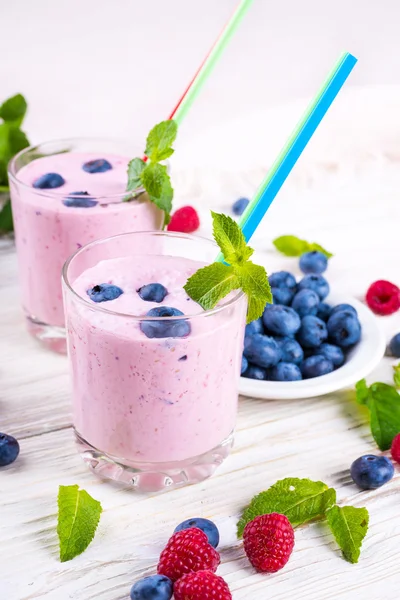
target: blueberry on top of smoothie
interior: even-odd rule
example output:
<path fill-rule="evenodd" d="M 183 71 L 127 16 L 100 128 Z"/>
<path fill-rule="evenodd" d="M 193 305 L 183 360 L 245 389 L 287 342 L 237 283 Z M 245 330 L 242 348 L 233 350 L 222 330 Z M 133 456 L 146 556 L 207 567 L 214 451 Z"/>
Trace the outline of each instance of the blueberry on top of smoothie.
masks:
<path fill-rule="evenodd" d="M 162 284 L 158 283 L 151 283 L 143 286 L 137 290 L 138 294 L 144 301 L 148 301 L 160 303 L 162 302 L 168 293 L 168 291 Z"/>
<path fill-rule="evenodd" d="M 70 193 L 72 194 L 63 200 L 63 204 L 68 207 L 85 207 L 83 208 L 93 207 L 99 203 L 91 197 L 87 191 L 76 191 Z"/>
<path fill-rule="evenodd" d="M 115 285 L 107 283 L 103 283 L 94 286 L 94 287 L 87 290 L 87 293 L 91 300 L 95 302 L 101 302 L 113 300 L 119 297 L 123 293 L 122 289 Z"/>
<path fill-rule="evenodd" d="M 183 316 L 185 315 L 178 309 L 171 307 L 163 306 L 150 309 L 146 314 L 146 316 L 153 317 L 162 317 L 164 320 L 142 321 L 140 325 L 141 331 L 149 338 L 187 337 L 191 331 L 190 323 L 186 319 L 172 320 L 168 320 L 168 317 Z"/>
<path fill-rule="evenodd" d="M 85 172 L 93 174 L 94 173 L 100 173 L 105 172 L 112 169 L 111 163 L 105 159 L 96 159 L 83 163 L 82 168 Z"/>
<path fill-rule="evenodd" d="M 65 181 L 61 175 L 57 173 L 46 173 L 35 180 L 32 184 L 34 188 L 39 189 L 52 189 L 60 187 L 65 184 Z"/>

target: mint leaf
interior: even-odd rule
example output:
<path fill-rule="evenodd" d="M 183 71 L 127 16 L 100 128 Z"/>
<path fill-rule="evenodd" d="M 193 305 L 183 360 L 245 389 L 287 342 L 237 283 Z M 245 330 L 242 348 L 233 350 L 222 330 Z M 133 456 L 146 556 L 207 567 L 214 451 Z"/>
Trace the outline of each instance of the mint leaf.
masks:
<path fill-rule="evenodd" d="M 200 269 L 190 277 L 184 287 L 186 293 L 206 310 L 212 309 L 216 306 L 220 299 L 224 297 L 233 290 L 239 288 L 239 282 L 233 267 L 220 263 L 214 263 Z"/>
<path fill-rule="evenodd" d="M 143 170 L 141 174 L 141 181 L 151 200 L 153 202 L 161 209 L 165 212 L 165 224 L 169 223 L 172 206 L 173 190 L 170 181 L 166 166 L 156 163 L 149 163 Z"/>
<path fill-rule="evenodd" d="M 6 233 L 12 231 L 13 231 L 13 221 L 11 208 L 11 204 L 8 198 L 0 211 L 0 234 Z"/>
<path fill-rule="evenodd" d="M 6 100 L 0 107 L 0 117 L 6 122 L 12 122 L 18 126 L 22 123 L 24 117 L 27 109 L 27 104 L 25 98 L 20 94 L 18 94 Z"/>
<path fill-rule="evenodd" d="M 259 318 L 263 313 L 266 304 L 273 302 L 272 294 L 266 271 L 263 267 L 255 264 L 251 261 L 247 261 L 242 265 L 234 265 L 234 271 L 239 281 L 240 287 L 247 296 L 248 300 L 247 323 Z"/>
<path fill-rule="evenodd" d="M 359 558 L 362 542 L 368 530 L 369 514 L 367 508 L 357 508 L 350 506 L 339 507 L 334 505 L 326 514 L 328 524 L 335 538 L 343 553 L 344 558 L 351 563 L 357 563 Z"/>
<path fill-rule="evenodd" d="M 10 126 L 9 131 L 9 144 L 10 158 L 25 148 L 29 146 L 29 142 L 26 135 L 22 130 L 15 126 Z"/>
<path fill-rule="evenodd" d="M 171 147 L 177 136 L 177 123 L 172 120 L 167 120 L 156 125 L 148 134 L 145 155 L 153 162 L 158 162 L 167 158 L 172 155 L 174 151 Z"/>
<path fill-rule="evenodd" d="M 141 172 L 146 168 L 146 163 L 140 158 L 134 158 L 129 162 L 128 167 L 128 182 L 126 190 L 129 191 L 133 191 L 141 186 Z"/>
<path fill-rule="evenodd" d="M 322 252 L 328 258 L 332 257 L 333 255 L 318 244 L 314 242 L 310 243 L 295 236 L 291 235 L 286 235 L 276 238 L 273 242 L 278 251 L 285 255 L 285 256 L 294 257 L 300 256 L 306 252 L 316 250 Z"/>
<path fill-rule="evenodd" d="M 94 537 L 99 521 L 102 510 L 101 504 L 90 496 L 85 490 L 79 490 L 78 484 L 68 486 L 59 486 L 58 503 L 58 521 L 57 530 L 60 546 L 60 558 L 61 562 L 67 561 L 82 553 L 88 546 Z"/>
<path fill-rule="evenodd" d="M 241 230 L 237 223 L 229 216 L 211 211 L 213 222 L 213 236 L 223 254 L 225 261 L 230 264 L 241 264 L 250 258 L 254 251 L 253 249 L 248 246 Z"/>
<path fill-rule="evenodd" d="M 400 431 L 400 396 L 394 387 L 386 384 L 378 382 L 373 384 L 368 388 L 364 380 L 360 380 L 356 385 L 356 393 L 358 402 L 367 406 L 370 412 L 370 421 L 371 433 L 379 448 L 384 451 L 389 449 L 394 438 Z"/>
<path fill-rule="evenodd" d="M 277 482 L 267 490 L 254 497 L 249 505 L 244 511 L 242 516 L 237 525 L 238 537 L 242 536 L 245 525 L 257 516 L 274 512 L 285 514 L 293 526 L 297 526 L 312 520 L 322 518 L 328 509 L 336 503 L 336 491 L 320 481 L 315 482 L 308 479 L 287 478 Z"/>
<path fill-rule="evenodd" d="M 400 388 L 400 363 L 397 365 L 393 366 L 394 373 L 393 375 L 394 383 L 396 387 L 396 388 Z"/>

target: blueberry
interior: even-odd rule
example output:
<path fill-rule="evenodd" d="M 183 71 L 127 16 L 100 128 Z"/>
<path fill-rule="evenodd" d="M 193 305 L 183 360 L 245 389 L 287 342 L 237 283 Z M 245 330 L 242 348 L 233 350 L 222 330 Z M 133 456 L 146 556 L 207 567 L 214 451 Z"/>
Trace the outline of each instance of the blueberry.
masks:
<path fill-rule="evenodd" d="M 240 216 L 244 211 L 249 203 L 249 199 L 244 197 L 241 197 L 233 203 L 232 207 L 232 211 L 235 215 Z"/>
<path fill-rule="evenodd" d="M 317 315 L 318 307 L 320 303 L 320 299 L 317 293 L 310 289 L 301 289 L 294 297 L 291 306 L 298 313 L 301 318 L 307 315 Z"/>
<path fill-rule="evenodd" d="M 86 291 L 91 300 L 95 302 L 101 302 L 113 300 L 119 297 L 123 293 L 122 289 L 115 285 L 107 283 L 102 283 L 95 286 Z"/>
<path fill-rule="evenodd" d="M 217 547 L 219 543 L 220 537 L 218 529 L 215 524 L 211 521 L 207 519 L 203 518 L 192 518 L 186 520 L 181 523 L 175 528 L 174 533 L 183 530 L 194 527 L 199 529 L 203 531 L 207 536 L 209 544 L 215 548 Z"/>
<path fill-rule="evenodd" d="M 85 207 L 83 208 L 93 207 L 99 203 L 92 197 L 91 197 L 87 191 L 77 191 L 75 192 L 71 192 L 70 196 L 69 196 L 62 201 L 65 206 L 70 207 Z"/>
<path fill-rule="evenodd" d="M 112 169 L 111 163 L 105 159 L 96 159 L 87 162 L 82 165 L 82 168 L 85 172 L 93 174 L 94 173 L 100 173 L 105 172 Z"/>
<path fill-rule="evenodd" d="M 281 271 L 273 273 L 269 276 L 269 282 L 271 287 L 275 288 L 276 287 L 283 287 L 291 289 L 296 289 L 296 280 L 292 274 L 288 272 L 284 271 Z"/>
<path fill-rule="evenodd" d="M 157 302 L 158 303 L 162 302 L 168 293 L 167 289 L 163 285 L 159 283 L 151 283 L 141 287 L 137 291 L 140 297 L 145 301 Z"/>
<path fill-rule="evenodd" d="M 356 484 L 363 489 L 376 489 L 391 480 L 394 474 L 394 467 L 390 460 L 386 456 L 364 455 L 353 462 L 350 469 L 351 477 Z"/>
<path fill-rule="evenodd" d="M 57 173 L 47 173 L 37 178 L 33 183 L 33 187 L 37 189 L 52 189 L 60 187 L 66 183 L 62 176 Z"/>
<path fill-rule="evenodd" d="M 245 356 L 243 355 L 242 354 L 241 365 L 241 375 L 245 372 L 248 367 L 248 362 Z"/>
<path fill-rule="evenodd" d="M 300 364 L 304 357 L 304 353 L 302 348 L 298 342 L 292 338 L 286 337 L 280 340 L 276 339 L 277 342 L 281 349 L 282 353 L 282 361 L 288 363 Z"/>
<path fill-rule="evenodd" d="M 334 314 L 338 312 L 342 312 L 344 311 L 353 313 L 355 316 L 359 316 L 355 308 L 351 305 L 344 303 L 341 304 L 337 305 L 332 308 L 331 314 Z"/>
<path fill-rule="evenodd" d="M 254 365 L 249 364 L 247 370 L 243 373 L 243 377 L 258 380 L 266 380 L 268 379 L 267 370 L 261 367 Z"/>
<path fill-rule="evenodd" d="M 346 348 L 355 344 L 360 340 L 361 334 L 361 327 L 357 317 L 352 314 L 349 314 L 345 311 L 340 312 L 340 311 L 328 317 L 327 328 L 330 340 L 334 344 L 344 348 Z"/>
<path fill-rule="evenodd" d="M 303 254 L 300 258 L 299 265 L 302 272 L 306 274 L 321 274 L 326 271 L 328 264 L 328 260 L 326 256 L 321 252 L 317 251 L 313 251 Z"/>
<path fill-rule="evenodd" d="M 254 334 L 257 333 L 263 333 L 263 326 L 262 319 L 260 318 L 253 321 L 246 325 L 245 330 L 245 336 L 249 336 Z"/>
<path fill-rule="evenodd" d="M 280 287 L 274 287 L 270 289 L 272 290 L 274 304 L 283 305 L 289 305 L 293 298 L 295 292 L 294 288 Z"/>
<path fill-rule="evenodd" d="M 322 320 L 327 321 L 332 311 L 332 307 L 326 303 L 322 302 L 318 305 L 316 316 Z"/>
<path fill-rule="evenodd" d="M 263 318 L 263 322 L 266 329 L 273 334 L 281 336 L 293 336 L 299 329 L 301 324 L 301 320 L 298 314 L 290 307 L 278 305 L 271 305 L 264 311 Z"/>
<path fill-rule="evenodd" d="M 321 355 L 314 355 L 306 358 L 300 366 L 303 377 L 305 379 L 317 377 L 330 373 L 335 369 L 332 362 Z"/>
<path fill-rule="evenodd" d="M 153 575 L 143 578 L 134 584 L 131 589 L 130 596 L 131 600 L 169 600 L 172 598 L 173 590 L 173 582 L 167 577 L 163 575 Z"/>
<path fill-rule="evenodd" d="M 400 333 L 399 333 L 392 337 L 392 338 L 389 344 L 389 348 L 391 353 L 394 357 L 400 358 Z"/>
<path fill-rule="evenodd" d="M 315 355 L 321 355 L 323 356 L 332 362 L 335 368 L 339 367 L 343 364 L 345 359 L 344 354 L 341 348 L 337 346 L 328 343 L 324 343 L 316 350 Z"/>
<path fill-rule="evenodd" d="M 269 369 L 269 379 L 272 381 L 296 381 L 302 379 L 302 374 L 299 368 L 296 364 L 288 362 L 280 362 L 275 366 Z"/>
<path fill-rule="evenodd" d="M 329 285 L 326 279 L 321 275 L 307 275 L 299 282 L 298 286 L 299 290 L 306 289 L 310 289 L 317 293 L 321 301 L 328 295 L 330 290 Z"/>
<path fill-rule="evenodd" d="M 14 462 L 18 456 L 20 449 L 18 441 L 12 436 L 0 432 L 0 467 L 6 466 Z"/>
<path fill-rule="evenodd" d="M 146 316 L 153 317 L 162 317 L 162 320 L 147 321 L 145 320 L 141 321 L 140 328 L 145 335 L 149 338 L 187 337 L 191 331 L 191 326 L 187 319 L 169 319 L 169 317 L 183 316 L 185 314 L 174 307 L 160 306 L 162 307 L 151 308 L 146 314 Z"/>
<path fill-rule="evenodd" d="M 275 340 L 271 337 L 260 334 L 255 334 L 244 339 L 244 354 L 248 361 L 260 367 L 267 368 L 278 363 L 282 355 L 281 349 Z"/>
<path fill-rule="evenodd" d="M 297 339 L 303 348 L 317 348 L 327 339 L 328 335 L 326 324 L 316 316 L 308 315 L 302 319 L 300 328 L 297 335 Z"/>

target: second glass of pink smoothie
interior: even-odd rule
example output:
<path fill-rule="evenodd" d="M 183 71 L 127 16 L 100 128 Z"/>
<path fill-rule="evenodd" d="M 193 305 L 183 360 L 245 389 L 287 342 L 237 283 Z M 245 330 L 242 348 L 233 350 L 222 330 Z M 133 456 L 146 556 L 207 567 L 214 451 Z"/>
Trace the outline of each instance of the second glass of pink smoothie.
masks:
<path fill-rule="evenodd" d="M 62 305 L 61 274 L 63 264 L 71 254 L 91 241 L 131 231 L 161 230 L 164 214 L 142 194 L 132 201 L 126 202 L 127 166 L 132 157 L 141 155 L 139 149 L 123 143 L 106 140 L 86 140 L 82 139 L 51 142 L 28 148 L 19 153 L 11 162 L 9 168 L 10 187 L 19 269 L 22 302 L 29 332 L 51 349 L 60 352 L 66 352 L 63 303 Z"/>

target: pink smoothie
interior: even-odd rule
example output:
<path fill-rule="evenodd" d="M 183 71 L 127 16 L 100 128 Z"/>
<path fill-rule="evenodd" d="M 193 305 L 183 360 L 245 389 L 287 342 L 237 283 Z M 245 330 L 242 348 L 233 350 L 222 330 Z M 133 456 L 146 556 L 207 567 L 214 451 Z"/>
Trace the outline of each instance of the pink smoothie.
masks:
<path fill-rule="evenodd" d="M 94 240 L 131 231 L 159 230 L 162 224 L 162 213 L 151 203 L 143 199 L 130 202 L 122 202 L 127 180 L 127 166 L 129 158 L 110 154 L 68 152 L 35 159 L 17 172 L 17 181 L 11 181 L 11 192 L 19 266 L 22 301 L 26 313 L 34 319 L 53 326 L 64 326 L 61 284 L 61 270 L 66 259 L 80 247 Z M 98 201 L 97 205 L 88 208 L 64 206 L 63 201 L 70 193 L 84 190 Z M 59 173 L 66 182 L 60 187 L 42 190 L 32 188 L 32 183 L 45 173 Z M 81 168 L 85 162 L 103 157 L 111 163 L 112 169 L 102 173 L 87 173 Z"/>
<path fill-rule="evenodd" d="M 208 314 L 185 294 L 183 287 L 188 277 L 205 264 L 188 259 L 169 256 L 129 256 L 102 261 L 82 273 L 73 284 L 73 288 L 85 302 L 78 299 L 70 293 L 66 294 L 67 331 L 73 378 L 74 425 L 81 437 L 94 447 L 128 464 L 151 462 L 181 461 L 208 452 L 229 437 L 235 425 L 246 308 L 246 300 L 242 295 L 235 300 L 225 301 L 226 306 L 220 311 Z M 152 308 L 163 305 L 176 308 L 189 316 L 190 332 L 186 337 L 149 338 L 141 331 L 139 317 L 143 316 Z M 113 283 L 124 291 L 116 300 L 94 303 L 88 298 L 87 290 L 100 283 Z M 157 282 L 163 284 L 169 292 L 161 304 L 142 300 L 137 291 L 141 286 Z"/>

